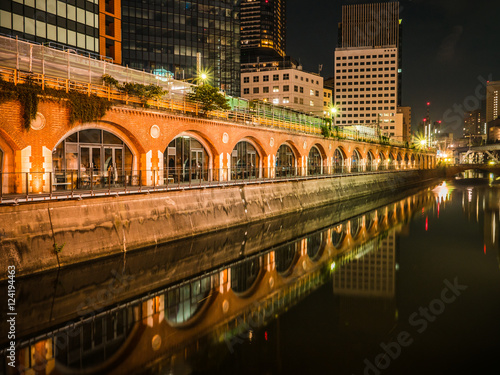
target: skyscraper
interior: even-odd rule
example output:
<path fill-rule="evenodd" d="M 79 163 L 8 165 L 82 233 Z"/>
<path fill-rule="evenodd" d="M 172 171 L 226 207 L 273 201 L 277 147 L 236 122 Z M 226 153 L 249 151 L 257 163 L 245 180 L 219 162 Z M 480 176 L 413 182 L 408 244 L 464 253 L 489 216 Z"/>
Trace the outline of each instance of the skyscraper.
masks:
<path fill-rule="evenodd" d="M 500 85 L 500 81 L 493 81 L 487 83 L 486 106 L 486 122 L 488 123 L 499 118 L 500 114 L 499 107 L 499 99 Z"/>
<path fill-rule="evenodd" d="M 23 0 L 1 0 L 0 5 L 0 33 L 14 36 L 31 41 L 41 43 L 49 43 L 53 46 L 66 46 L 72 49 L 104 55 L 104 52 L 99 50 L 99 21 L 100 13 L 98 0 L 77 1 L 73 0 L 64 2 L 55 0 L 45 1 Z"/>
<path fill-rule="evenodd" d="M 257 58 L 267 60 L 283 58 L 286 53 L 286 5 L 285 0 L 241 0 L 241 46 L 242 62 L 255 62 Z"/>
<path fill-rule="evenodd" d="M 480 110 L 474 110 L 472 111 L 468 111 L 464 113 L 464 136 L 467 137 L 473 136 L 471 137 L 478 136 L 484 134 L 484 127 L 483 122 L 482 115 Z"/>
<path fill-rule="evenodd" d="M 142 69 L 161 74 L 173 75 L 177 79 L 195 79 L 200 69 L 209 71 L 210 83 L 231 95 L 238 96 L 240 92 L 240 38 L 239 1 L 217 1 L 197 0 L 188 2 L 169 0 L 152 0 L 146 1 L 122 0 L 122 20 L 123 64 L 135 69 Z"/>
<path fill-rule="evenodd" d="M 339 25 L 339 35 L 338 46 L 335 51 L 335 103 L 339 108 L 338 114 L 335 121 L 336 125 L 353 125 L 358 124 L 379 125 L 383 134 L 394 137 L 398 135 L 402 138 L 403 131 L 402 117 L 397 115 L 397 108 L 401 103 L 401 22 L 399 18 L 399 2 L 390 2 L 388 3 L 349 5 L 342 7 L 342 21 Z"/>

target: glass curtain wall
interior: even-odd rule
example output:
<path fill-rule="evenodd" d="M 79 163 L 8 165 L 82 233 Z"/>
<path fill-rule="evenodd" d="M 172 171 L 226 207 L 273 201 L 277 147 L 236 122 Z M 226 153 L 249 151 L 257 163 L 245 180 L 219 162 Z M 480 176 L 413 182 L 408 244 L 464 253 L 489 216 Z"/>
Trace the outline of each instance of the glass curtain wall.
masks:
<path fill-rule="evenodd" d="M 199 68 L 208 72 L 210 83 L 233 96 L 240 96 L 240 32 L 239 1 L 224 1 L 202 0 L 189 1 L 171 0 L 156 0 L 142 1 L 122 0 L 122 38 L 123 64 L 132 68 L 172 76 L 176 79 L 189 80 L 196 78 Z"/>

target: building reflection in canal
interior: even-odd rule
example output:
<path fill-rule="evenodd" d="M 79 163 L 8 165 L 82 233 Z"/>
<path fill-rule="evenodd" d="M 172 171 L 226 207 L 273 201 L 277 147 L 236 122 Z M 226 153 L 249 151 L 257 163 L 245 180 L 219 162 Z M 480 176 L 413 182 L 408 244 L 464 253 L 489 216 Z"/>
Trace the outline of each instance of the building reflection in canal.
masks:
<path fill-rule="evenodd" d="M 148 371 L 154 373 L 159 369 L 192 366 L 198 356 L 214 346 L 230 352 L 239 344 L 253 340 L 254 332 L 279 316 L 333 278 L 334 293 L 340 300 L 339 318 L 355 321 L 355 311 L 372 310 L 372 319 L 390 326 L 397 317 L 395 298 L 396 268 L 396 234 L 402 231 L 413 215 L 419 214 L 428 207 L 434 207 L 437 200 L 434 192 L 427 189 L 398 201 L 266 250 L 164 289 L 154 291 L 105 311 L 94 314 L 69 325 L 25 341 L 17 351 L 18 372 L 32 370 L 34 374 L 97 373 L 121 374 Z M 4 361 L 4 369 L 10 370 Z"/>

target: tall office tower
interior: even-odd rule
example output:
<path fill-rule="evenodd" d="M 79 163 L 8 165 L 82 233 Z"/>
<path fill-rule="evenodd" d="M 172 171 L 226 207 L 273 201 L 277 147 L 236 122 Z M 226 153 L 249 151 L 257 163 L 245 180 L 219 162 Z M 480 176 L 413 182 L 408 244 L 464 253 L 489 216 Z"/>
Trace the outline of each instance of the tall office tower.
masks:
<path fill-rule="evenodd" d="M 199 70 L 208 71 L 211 84 L 225 91 L 230 95 L 236 96 L 240 95 L 240 36 L 239 1 L 219 1 L 197 0 L 186 2 L 170 0 L 152 0 L 148 1 L 122 0 L 122 52 L 123 64 L 135 69 L 142 69 L 160 74 L 172 75 L 177 79 L 186 79 L 193 80 L 197 77 Z"/>
<path fill-rule="evenodd" d="M 499 107 L 499 99 L 500 85 L 500 81 L 493 81 L 487 83 L 486 106 L 486 122 L 488 123 L 499 118 L 500 114 Z"/>
<path fill-rule="evenodd" d="M 28 0 L 1 0 L 0 5 L 0 33 L 14 36 L 31 41 L 41 43 L 48 43 L 52 46 L 63 49 L 70 48 L 74 50 L 105 55 L 99 48 L 99 0 L 69 0 L 65 1 L 47 0 L 42 1 Z"/>
<path fill-rule="evenodd" d="M 261 61 L 269 61 L 276 59 L 283 58 L 286 53 L 286 5 L 285 0 L 241 0 L 241 50 L 242 62 L 254 62 L 258 59 Z"/>
<path fill-rule="evenodd" d="M 339 125 L 353 125 L 362 124 L 375 126 L 379 125 L 384 135 L 402 138 L 403 132 L 402 116 L 397 116 L 397 107 L 401 105 L 401 22 L 399 18 L 399 2 L 390 2 L 388 3 L 350 5 L 342 7 L 342 21 L 339 25 L 339 35 L 338 46 L 335 51 L 335 103 L 340 108 L 334 124 Z"/>
<path fill-rule="evenodd" d="M 478 136 L 484 134 L 484 129 L 482 116 L 480 110 L 476 110 L 472 111 L 468 111 L 464 113 L 464 136 L 467 137 L 473 136 L 471 137 Z"/>

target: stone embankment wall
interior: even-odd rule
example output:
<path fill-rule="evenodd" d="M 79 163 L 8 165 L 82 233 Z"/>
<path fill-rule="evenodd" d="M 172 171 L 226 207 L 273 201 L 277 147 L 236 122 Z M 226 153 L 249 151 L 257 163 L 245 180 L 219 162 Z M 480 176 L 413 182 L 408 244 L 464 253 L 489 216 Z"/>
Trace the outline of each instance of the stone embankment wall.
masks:
<path fill-rule="evenodd" d="M 0 207 L 0 265 L 16 265 L 16 275 L 22 276 L 142 248 L 165 242 L 279 216 L 374 193 L 397 191 L 423 184 L 442 175 L 438 170 L 414 170 L 387 173 L 360 175 L 351 175 L 334 178 L 270 183 L 145 194 L 40 203 Z"/>

